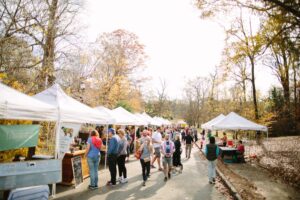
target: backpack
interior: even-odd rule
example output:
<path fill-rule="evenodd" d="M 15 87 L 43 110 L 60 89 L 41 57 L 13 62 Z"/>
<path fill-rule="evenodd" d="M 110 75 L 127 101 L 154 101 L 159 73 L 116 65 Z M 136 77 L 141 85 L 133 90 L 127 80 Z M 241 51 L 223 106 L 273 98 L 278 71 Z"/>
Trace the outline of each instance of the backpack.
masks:
<path fill-rule="evenodd" d="M 170 154 L 171 152 L 171 146 L 169 141 L 167 142 L 166 143 L 166 150 L 165 148 L 166 154 Z"/>
<path fill-rule="evenodd" d="M 164 149 L 166 153 L 166 157 L 171 157 L 171 154 L 173 150 L 173 146 L 171 145 L 174 144 L 170 141 L 166 141 L 164 144 Z"/>

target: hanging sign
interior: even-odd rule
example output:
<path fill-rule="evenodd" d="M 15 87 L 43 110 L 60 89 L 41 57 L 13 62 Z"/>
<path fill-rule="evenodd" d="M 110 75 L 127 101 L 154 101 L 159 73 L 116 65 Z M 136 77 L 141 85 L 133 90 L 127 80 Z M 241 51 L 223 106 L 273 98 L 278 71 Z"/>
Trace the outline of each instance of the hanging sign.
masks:
<path fill-rule="evenodd" d="M 40 126 L 38 125 L 0 125 L 0 151 L 16 149 L 27 147 L 33 147 L 37 146 Z"/>

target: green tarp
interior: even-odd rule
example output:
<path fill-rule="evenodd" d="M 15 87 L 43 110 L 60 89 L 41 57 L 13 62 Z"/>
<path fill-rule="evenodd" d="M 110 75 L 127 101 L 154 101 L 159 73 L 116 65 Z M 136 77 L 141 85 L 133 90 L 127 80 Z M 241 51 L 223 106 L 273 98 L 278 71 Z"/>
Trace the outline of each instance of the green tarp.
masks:
<path fill-rule="evenodd" d="M 26 147 L 32 147 L 37 146 L 39 132 L 40 126 L 38 125 L 0 125 L 0 151 L 16 149 Z"/>

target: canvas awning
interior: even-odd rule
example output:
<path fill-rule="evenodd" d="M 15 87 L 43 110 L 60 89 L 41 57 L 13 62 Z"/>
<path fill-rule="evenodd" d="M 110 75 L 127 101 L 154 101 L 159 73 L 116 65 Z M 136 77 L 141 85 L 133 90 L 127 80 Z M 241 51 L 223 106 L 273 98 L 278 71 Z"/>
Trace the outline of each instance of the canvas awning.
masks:
<path fill-rule="evenodd" d="M 142 114 L 145 118 L 147 120 L 148 124 L 155 126 L 161 126 L 161 123 L 156 121 L 157 120 L 155 120 L 145 112 L 142 113 Z"/>
<path fill-rule="evenodd" d="M 109 116 L 111 117 L 109 118 L 113 119 L 109 122 L 112 124 L 115 124 L 116 122 L 116 117 L 114 115 L 113 111 L 103 106 L 100 106 L 93 108 L 99 112 L 104 113 Z"/>
<path fill-rule="evenodd" d="M 40 121 L 55 121 L 58 119 L 57 110 L 54 106 L 49 105 L 20 92 L 5 85 L 0 82 L 0 118 L 3 119 L 29 120 Z"/>
<path fill-rule="evenodd" d="M 221 114 L 211 120 L 201 125 L 201 128 L 206 129 L 212 129 L 212 125 L 213 125 L 217 123 L 225 118 L 225 115 Z"/>
<path fill-rule="evenodd" d="M 247 130 L 264 131 L 268 131 L 267 127 L 262 125 L 260 125 L 249 120 L 233 112 L 231 112 L 223 119 L 217 123 L 213 125 L 212 126 L 212 130 Z"/>
<path fill-rule="evenodd" d="M 58 84 L 54 84 L 53 86 L 34 96 L 34 98 L 56 107 L 58 110 L 60 117 L 59 117 L 61 122 L 84 123 L 109 124 L 113 119 L 108 115 L 95 110 L 92 108 L 74 99 L 66 94 L 61 88 Z"/>
<path fill-rule="evenodd" d="M 145 119 L 145 115 L 144 117 L 143 115 L 139 113 L 137 113 L 133 114 L 137 117 L 135 118 L 138 118 L 139 122 L 145 126 L 148 126 L 149 124 L 146 118 Z"/>
<path fill-rule="evenodd" d="M 122 107 L 120 107 L 113 109 L 112 112 L 116 120 L 115 124 L 118 125 L 145 125 L 142 122 L 137 119 L 135 115 L 126 110 Z"/>

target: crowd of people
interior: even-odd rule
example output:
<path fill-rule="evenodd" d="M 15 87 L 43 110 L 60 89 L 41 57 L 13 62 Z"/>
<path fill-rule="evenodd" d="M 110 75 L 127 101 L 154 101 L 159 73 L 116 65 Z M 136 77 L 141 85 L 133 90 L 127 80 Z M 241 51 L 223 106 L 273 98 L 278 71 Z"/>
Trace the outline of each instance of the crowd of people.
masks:
<path fill-rule="evenodd" d="M 190 159 L 193 146 L 198 140 L 198 133 L 196 128 L 184 128 L 180 129 L 174 128 L 165 128 L 157 127 L 154 132 L 151 128 L 138 129 L 137 134 L 129 128 L 122 129 L 120 128 L 116 130 L 111 127 L 108 130 L 108 139 L 107 158 L 110 175 L 110 180 L 107 182 L 107 186 L 114 186 L 118 183 L 123 184 L 128 183 L 126 164 L 131 153 L 136 153 L 136 157 L 140 160 L 142 175 L 142 184 L 144 187 L 151 174 L 151 170 L 156 168 L 164 173 L 163 180 L 168 181 L 174 172 L 182 173 L 183 167 L 181 160 L 181 155 L 183 151 L 182 145 L 185 145 L 185 155 L 186 159 Z M 220 143 L 216 144 L 215 137 L 212 136 L 211 131 L 208 131 L 206 135 L 204 129 L 200 134 L 200 149 L 204 148 L 204 153 L 208 161 L 208 171 L 209 183 L 214 184 L 216 175 L 216 161 L 219 155 L 219 146 L 227 146 L 227 138 L 226 133 L 224 133 Z M 89 188 L 94 189 L 98 188 L 98 168 L 100 160 L 100 152 L 102 141 L 99 133 L 95 130 L 93 130 L 90 137 L 87 142 L 86 154 L 90 171 L 90 183 Z M 237 147 L 237 155 L 243 155 L 244 151 L 244 147 L 241 140 Z"/>
<path fill-rule="evenodd" d="M 89 189 L 94 189 L 98 188 L 98 168 L 100 160 L 100 150 L 103 143 L 108 146 L 107 151 L 107 160 L 111 177 L 106 186 L 114 186 L 118 183 L 124 184 L 128 182 L 127 175 L 126 163 L 129 159 L 129 155 L 134 152 L 139 151 L 140 155 L 139 159 L 141 164 L 143 185 L 144 187 L 150 175 L 151 168 L 152 169 L 158 168 L 158 170 L 164 172 L 164 182 L 171 178 L 172 170 L 174 174 L 175 172 L 182 173 L 183 167 L 181 162 L 182 146 L 184 143 L 185 147 L 185 155 L 188 160 L 191 155 L 191 150 L 193 146 L 193 142 L 198 140 L 197 129 L 187 128 L 183 129 L 171 128 L 165 128 L 157 127 L 155 131 L 150 128 L 138 129 L 137 134 L 128 127 L 124 129 L 120 128 L 116 130 L 110 126 L 108 130 L 108 145 L 105 140 L 102 143 L 101 137 L 103 133 L 103 129 L 98 127 L 96 130 L 91 131 L 91 135 L 87 142 L 86 154 L 90 171 L 90 182 Z"/>

